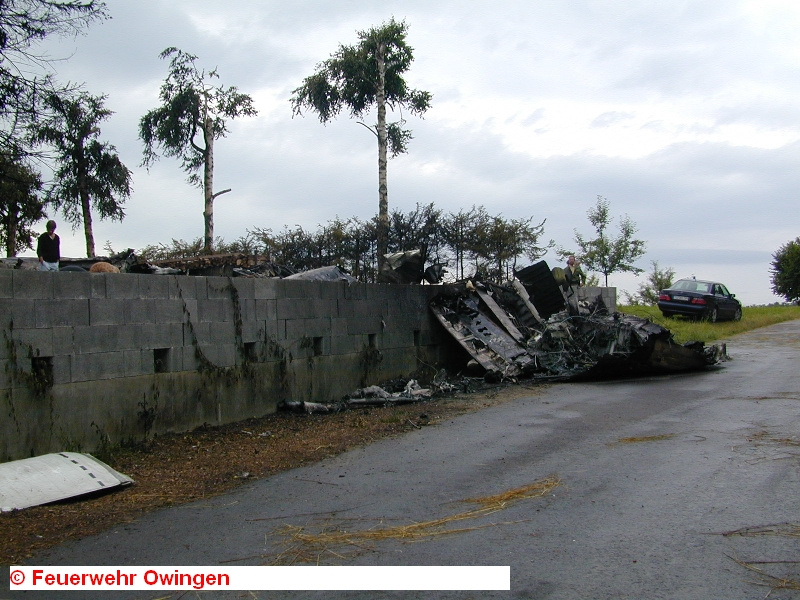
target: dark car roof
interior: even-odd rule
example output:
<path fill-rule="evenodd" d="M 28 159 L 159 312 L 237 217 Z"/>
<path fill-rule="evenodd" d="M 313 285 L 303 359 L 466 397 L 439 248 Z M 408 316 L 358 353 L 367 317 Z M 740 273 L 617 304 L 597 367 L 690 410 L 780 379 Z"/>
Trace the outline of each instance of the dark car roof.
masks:
<path fill-rule="evenodd" d="M 691 281 L 699 283 L 706 283 L 717 284 L 717 283 L 721 284 L 721 282 L 709 280 L 696 279 L 690 278 L 683 278 L 678 280 L 674 283 L 676 283 L 679 281 Z"/>

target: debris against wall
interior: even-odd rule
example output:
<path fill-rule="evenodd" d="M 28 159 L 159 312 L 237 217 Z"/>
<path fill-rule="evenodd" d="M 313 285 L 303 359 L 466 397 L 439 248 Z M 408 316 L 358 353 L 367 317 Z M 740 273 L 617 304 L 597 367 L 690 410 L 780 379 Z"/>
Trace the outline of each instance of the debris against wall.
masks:
<path fill-rule="evenodd" d="M 706 346 L 702 341 L 679 345 L 668 330 L 646 319 L 607 310 L 599 296 L 591 302 L 577 302 L 575 291 L 569 288 L 562 293 L 558 288 L 561 310 L 555 313 L 552 277 L 541 276 L 534 286 L 520 285 L 519 280 L 503 285 L 470 282 L 450 287 L 431 301 L 431 310 L 442 325 L 469 355 L 472 366 L 483 369 L 486 378 L 497 379 L 524 377 L 561 380 L 585 377 L 612 377 L 693 370 L 716 364 L 726 357 L 725 346 Z M 536 307 L 543 307 L 549 316 L 544 319 Z M 537 296 L 548 301 L 537 305 Z"/>

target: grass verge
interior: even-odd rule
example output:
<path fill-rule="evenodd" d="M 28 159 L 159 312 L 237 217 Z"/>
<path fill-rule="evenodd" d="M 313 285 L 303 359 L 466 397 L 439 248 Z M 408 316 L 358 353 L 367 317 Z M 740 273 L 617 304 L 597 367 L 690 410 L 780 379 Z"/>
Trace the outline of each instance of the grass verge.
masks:
<path fill-rule="evenodd" d="M 794 305 L 784 305 L 745 307 L 741 321 L 725 321 L 714 323 L 703 321 L 697 321 L 680 316 L 670 317 L 664 317 L 656 306 L 640 305 L 618 306 L 618 311 L 624 313 L 646 318 L 670 330 L 673 334 L 677 342 L 702 341 L 708 343 L 722 339 L 726 339 L 734 335 L 762 327 L 789 320 L 800 319 L 800 306 Z"/>

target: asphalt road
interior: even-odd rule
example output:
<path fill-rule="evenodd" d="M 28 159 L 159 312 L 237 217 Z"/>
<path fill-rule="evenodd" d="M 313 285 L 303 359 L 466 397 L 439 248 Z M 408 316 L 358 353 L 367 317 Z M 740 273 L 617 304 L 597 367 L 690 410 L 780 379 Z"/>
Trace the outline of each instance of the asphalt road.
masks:
<path fill-rule="evenodd" d="M 743 535 L 730 532 L 774 524 L 800 524 L 800 323 L 793 321 L 728 339 L 730 362 L 707 372 L 626 381 L 552 385 L 519 399 L 352 451 L 320 463 L 253 483 L 218 498 L 155 513 L 125 526 L 54 549 L 29 562 L 44 565 L 269 565 L 283 549 L 282 525 L 304 526 L 310 534 L 342 527 L 351 531 L 392 527 L 444 518 L 476 508 L 463 500 L 492 496 L 554 476 L 561 482 L 544 497 L 518 500 L 490 515 L 449 524 L 467 531 L 410 542 L 392 537 L 359 543 L 359 548 L 323 544 L 317 558 L 322 565 L 511 565 L 511 590 L 487 592 L 188 592 L 183 598 L 510 599 L 709 599 L 800 598 L 800 591 L 771 590 L 764 578 L 736 561 L 748 562 L 770 574 L 800 580 L 800 537 L 789 535 L 786 525 Z M 58 595 L 70 598 L 170 598 L 168 592 L 72 593 Z M 56 597 L 32 592 L 17 592 L 12 597 Z"/>

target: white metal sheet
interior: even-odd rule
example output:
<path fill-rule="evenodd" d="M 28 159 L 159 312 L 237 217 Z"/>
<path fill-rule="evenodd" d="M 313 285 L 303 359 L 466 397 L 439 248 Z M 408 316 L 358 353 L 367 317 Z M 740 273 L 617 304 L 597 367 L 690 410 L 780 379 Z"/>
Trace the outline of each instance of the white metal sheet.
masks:
<path fill-rule="evenodd" d="M 116 471 L 101 461 L 88 454 L 69 452 L 61 452 L 0 464 L 0 511 L 10 511 L 53 502 L 132 483 L 132 479 Z"/>

